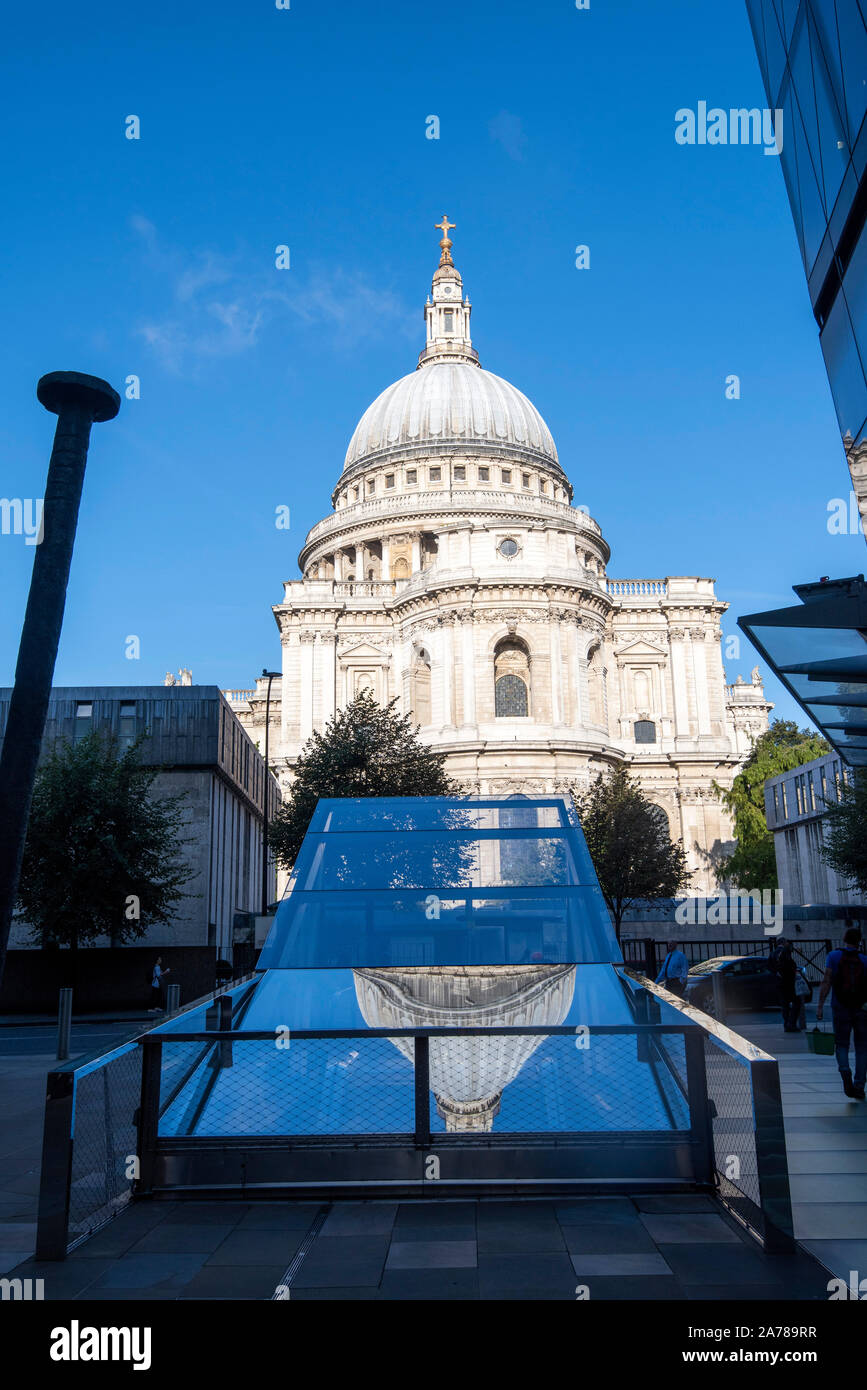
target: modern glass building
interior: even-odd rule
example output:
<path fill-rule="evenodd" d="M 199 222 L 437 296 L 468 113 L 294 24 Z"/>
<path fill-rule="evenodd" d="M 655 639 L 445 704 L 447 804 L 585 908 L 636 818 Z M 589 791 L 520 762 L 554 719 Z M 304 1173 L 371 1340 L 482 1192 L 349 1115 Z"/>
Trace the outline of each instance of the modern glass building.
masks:
<path fill-rule="evenodd" d="M 769 107 L 778 113 L 774 129 L 783 131 L 781 159 L 807 281 L 863 530 L 867 537 L 867 207 L 867 0 L 746 0 Z M 738 623 L 802 707 L 851 766 L 867 765 L 867 588 L 861 576 L 794 586 L 799 605 L 745 616 Z"/>
<path fill-rule="evenodd" d="M 782 164 L 812 304 L 841 429 L 855 483 L 863 474 L 856 467 L 867 428 L 867 243 L 864 232 L 867 209 L 867 122 L 867 7 L 862 0 L 746 0 L 769 106 L 783 112 Z"/>

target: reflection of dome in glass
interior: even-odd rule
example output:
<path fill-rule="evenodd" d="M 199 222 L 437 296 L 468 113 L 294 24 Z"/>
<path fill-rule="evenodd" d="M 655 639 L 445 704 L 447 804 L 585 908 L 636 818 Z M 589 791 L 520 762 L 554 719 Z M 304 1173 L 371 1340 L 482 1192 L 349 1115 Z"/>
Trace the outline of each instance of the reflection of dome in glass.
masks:
<path fill-rule="evenodd" d="M 374 1028 L 560 1026 L 571 1008 L 575 979 L 575 965 L 548 965 L 357 969 L 353 972 L 359 1007 L 367 1024 Z M 486 1038 L 474 1036 L 430 1040 L 430 1075 L 439 1113 L 449 1131 L 491 1131 L 502 1093 L 545 1038 L 535 1036 Z M 393 1039 L 395 1046 L 412 1062 L 412 1039 Z"/>

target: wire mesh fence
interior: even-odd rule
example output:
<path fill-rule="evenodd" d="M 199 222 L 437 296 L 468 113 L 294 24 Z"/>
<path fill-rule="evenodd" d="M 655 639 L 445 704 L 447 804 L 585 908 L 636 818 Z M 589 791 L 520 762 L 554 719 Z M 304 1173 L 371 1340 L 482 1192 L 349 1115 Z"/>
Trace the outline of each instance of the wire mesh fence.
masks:
<path fill-rule="evenodd" d="M 74 1141 L 72 1145 L 69 1193 L 69 1243 L 73 1244 L 86 1237 L 117 1214 L 129 1202 L 138 1173 L 137 1109 L 140 1101 L 142 1057 L 139 1047 L 133 1046 L 111 1057 L 102 1065 L 75 1077 L 74 1094 Z"/>

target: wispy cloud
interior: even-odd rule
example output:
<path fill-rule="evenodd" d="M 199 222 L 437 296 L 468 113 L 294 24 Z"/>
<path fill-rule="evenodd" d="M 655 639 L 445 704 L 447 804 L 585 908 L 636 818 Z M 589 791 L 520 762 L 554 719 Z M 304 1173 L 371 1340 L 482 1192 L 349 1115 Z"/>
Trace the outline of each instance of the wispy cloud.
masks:
<path fill-rule="evenodd" d="M 252 264 L 241 252 L 231 257 L 207 247 L 188 253 L 163 242 L 154 223 L 138 215 L 131 219 L 147 264 L 165 288 L 165 304 L 139 324 L 138 333 L 170 372 L 189 371 L 204 360 L 239 355 L 254 348 L 269 325 L 278 322 L 299 327 L 321 326 L 330 330 L 337 345 L 350 350 L 360 342 L 389 335 L 409 338 L 417 336 L 417 315 L 395 294 L 372 283 L 363 272 L 314 264 L 305 272 Z"/>
<path fill-rule="evenodd" d="M 491 139 L 500 144 L 510 158 L 516 161 L 524 161 L 528 141 L 521 118 L 505 110 L 502 110 L 488 122 L 488 128 Z"/>

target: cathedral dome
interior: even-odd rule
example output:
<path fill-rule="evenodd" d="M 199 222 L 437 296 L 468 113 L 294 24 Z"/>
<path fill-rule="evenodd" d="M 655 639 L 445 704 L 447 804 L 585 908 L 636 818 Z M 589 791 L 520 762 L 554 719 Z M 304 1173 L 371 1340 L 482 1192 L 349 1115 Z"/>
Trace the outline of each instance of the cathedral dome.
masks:
<path fill-rule="evenodd" d="M 473 363 L 464 361 L 432 360 L 391 385 L 368 407 L 353 433 L 343 469 L 393 458 L 435 452 L 443 446 L 468 447 L 471 452 L 506 453 L 537 463 L 559 466 L 556 447 L 546 423 L 531 401 L 512 384 Z"/>

